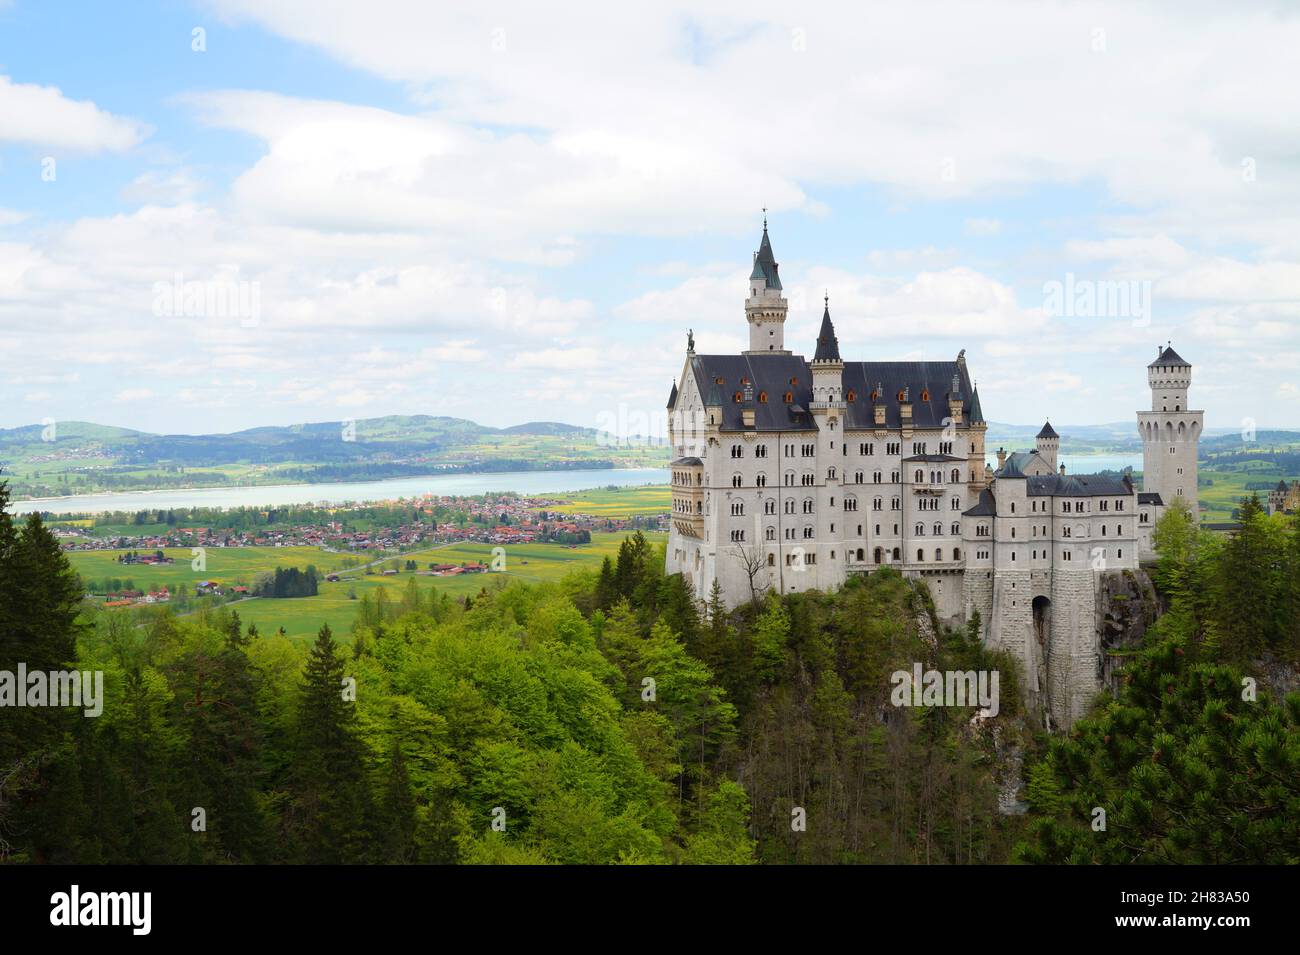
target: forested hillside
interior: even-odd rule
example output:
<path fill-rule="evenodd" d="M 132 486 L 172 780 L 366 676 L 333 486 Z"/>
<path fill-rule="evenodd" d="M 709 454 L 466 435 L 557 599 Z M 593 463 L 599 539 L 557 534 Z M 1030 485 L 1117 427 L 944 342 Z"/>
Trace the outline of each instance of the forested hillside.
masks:
<path fill-rule="evenodd" d="M 1119 698 L 1102 700 L 1093 716 L 1076 724 L 1068 736 L 1052 740 L 1045 759 L 1030 770 L 1028 793 L 1034 817 L 1032 835 L 1019 854 L 1028 861 L 1087 863 L 1300 863 L 1300 693 L 1295 692 L 1300 660 L 1300 518 L 1267 517 L 1254 497 L 1242 502 L 1242 530 L 1228 539 L 1194 528 L 1184 509 L 1173 508 L 1156 528 L 1156 583 L 1169 604 L 1126 666 Z"/>
<path fill-rule="evenodd" d="M 680 578 L 663 576 L 662 552 L 635 534 L 603 568 L 544 586 L 511 584 L 462 602 L 408 588 L 404 599 L 367 607 L 350 635 L 322 630 L 312 644 L 254 631 L 227 610 L 179 620 L 162 610 L 141 628 L 121 614 L 81 609 L 76 577 L 38 517 L 17 528 L 0 516 L 0 669 L 74 666 L 106 674 L 102 716 L 51 707 L 0 710 L 0 855 L 9 862 L 400 863 L 984 863 L 1012 861 L 1178 861 L 1217 851 L 1225 861 L 1295 858 L 1298 701 L 1237 703 L 1236 661 L 1295 650 L 1293 564 L 1275 568 L 1261 592 L 1243 578 L 1204 587 L 1205 573 L 1225 574 L 1234 559 L 1264 562 L 1300 552 L 1297 530 L 1265 519 L 1222 549 L 1192 531 L 1162 526 L 1162 586 L 1173 596 L 1150 647 L 1140 652 L 1123 695 L 1048 747 L 1027 728 L 1013 662 L 937 625 L 926 590 L 887 569 L 831 595 L 809 593 L 698 615 Z M 939 670 L 997 670 L 1002 674 L 1000 714 L 978 720 L 972 707 L 899 708 L 892 704 L 890 674 L 916 664 Z M 1028 754 L 1030 817 L 1004 814 L 1022 754 Z M 1221 601 L 1244 601 L 1277 626 L 1256 638 Z M 1110 829 L 1099 839 L 1087 823 L 1093 805 L 1109 806 Z"/>

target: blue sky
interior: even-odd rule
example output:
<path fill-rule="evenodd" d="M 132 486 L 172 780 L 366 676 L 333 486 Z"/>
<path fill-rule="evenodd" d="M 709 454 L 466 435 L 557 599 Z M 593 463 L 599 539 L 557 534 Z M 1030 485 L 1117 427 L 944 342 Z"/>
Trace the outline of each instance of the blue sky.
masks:
<path fill-rule="evenodd" d="M 1300 170 L 1293 137 L 1300 111 L 1300 18 L 1273 3 L 1199 8 L 1195 18 L 1178 5 L 919 4 L 904 9 L 838 4 L 662 4 L 634 19 L 600 5 L 571 4 L 560 18 L 528 4 L 442 10 L 420 3 L 321 4 L 286 0 L 102 4 L 0 2 L 0 427 L 72 419 L 178 433 L 403 413 L 451 414 L 499 426 L 542 418 L 589 424 L 659 411 L 682 362 L 687 327 L 705 352 L 743 348 L 745 281 L 765 206 L 791 304 L 787 346 L 810 353 L 825 289 L 847 359 L 946 358 L 965 348 L 990 419 L 1090 423 L 1130 420 L 1145 397 L 1144 367 L 1166 339 L 1196 365 L 1193 397 L 1212 427 L 1300 427 Z M 1053 313 L 1052 284 L 1127 295 L 1079 315 Z M 159 296 L 177 282 L 201 297 L 190 309 Z"/>

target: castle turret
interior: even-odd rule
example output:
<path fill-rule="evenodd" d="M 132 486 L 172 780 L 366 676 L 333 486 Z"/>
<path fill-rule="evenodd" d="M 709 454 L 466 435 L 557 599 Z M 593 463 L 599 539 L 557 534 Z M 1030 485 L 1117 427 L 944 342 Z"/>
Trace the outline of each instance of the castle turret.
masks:
<path fill-rule="evenodd" d="M 788 354 L 784 347 L 784 325 L 789 304 L 782 294 L 782 287 L 778 272 L 779 267 L 774 257 L 765 219 L 760 247 L 754 258 L 754 263 L 749 282 L 749 295 L 745 303 L 746 316 L 750 331 L 750 341 L 748 353 L 767 353 Z"/>
<path fill-rule="evenodd" d="M 1048 465 L 1052 470 L 1056 470 L 1060 441 L 1059 436 L 1047 421 L 1036 437 L 1036 450 L 1038 454 Z"/>
<path fill-rule="evenodd" d="M 1188 409 L 1188 396 L 1191 380 L 1192 366 L 1178 355 L 1170 345 L 1159 350 L 1158 356 L 1148 367 L 1148 381 L 1152 396 L 1152 410 L 1138 413 L 1138 426 L 1143 445 L 1143 491 L 1159 493 L 1163 505 L 1168 506 L 1181 499 L 1187 503 L 1194 521 L 1199 521 L 1197 486 L 1199 438 L 1203 429 L 1203 411 Z"/>
<path fill-rule="evenodd" d="M 822 322 L 812 363 L 813 409 L 821 407 L 842 406 L 843 396 L 843 365 L 838 346 L 838 342 L 830 316 L 827 295 Z"/>

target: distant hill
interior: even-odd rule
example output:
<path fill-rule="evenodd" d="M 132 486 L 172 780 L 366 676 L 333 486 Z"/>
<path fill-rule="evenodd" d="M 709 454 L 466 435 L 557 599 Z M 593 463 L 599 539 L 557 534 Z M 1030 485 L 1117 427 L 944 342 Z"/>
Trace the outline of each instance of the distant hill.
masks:
<path fill-rule="evenodd" d="M 76 421 L 59 421 L 50 430 L 41 424 L 0 430 L 0 465 L 15 497 L 59 496 L 97 491 L 253 484 L 364 480 L 452 471 L 470 472 L 515 470 L 665 466 L 670 458 L 663 443 L 621 444 L 594 429 L 558 422 L 530 422 L 504 428 L 485 426 L 463 418 L 422 415 L 394 415 L 344 422 L 336 421 L 253 428 L 226 434 L 155 434 Z"/>

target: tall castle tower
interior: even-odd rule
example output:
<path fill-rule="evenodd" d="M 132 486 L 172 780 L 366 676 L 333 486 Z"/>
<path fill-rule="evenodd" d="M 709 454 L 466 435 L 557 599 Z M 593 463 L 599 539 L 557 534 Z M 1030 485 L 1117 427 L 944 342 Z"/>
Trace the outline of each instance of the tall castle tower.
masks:
<path fill-rule="evenodd" d="M 745 304 L 746 316 L 750 332 L 750 343 L 747 353 L 790 354 L 784 347 L 784 324 L 787 314 L 788 302 L 782 295 L 782 287 L 768 234 L 766 218 L 759 251 L 755 255 L 754 264 L 749 283 L 749 294 Z"/>
<path fill-rule="evenodd" d="M 1138 413 L 1138 427 L 1143 446 L 1144 464 L 1143 491 L 1159 493 L 1166 508 L 1181 498 L 1187 503 L 1194 521 L 1199 521 L 1197 486 L 1198 476 L 1198 445 L 1203 426 L 1203 411 L 1189 409 L 1188 398 L 1192 367 L 1169 346 L 1160 351 L 1157 358 L 1148 367 L 1148 380 L 1152 395 L 1152 410 Z"/>
<path fill-rule="evenodd" d="M 1046 422 L 1036 437 L 1036 450 L 1039 455 L 1054 472 L 1057 468 L 1060 439 L 1058 433 L 1051 427 L 1050 422 Z"/>

